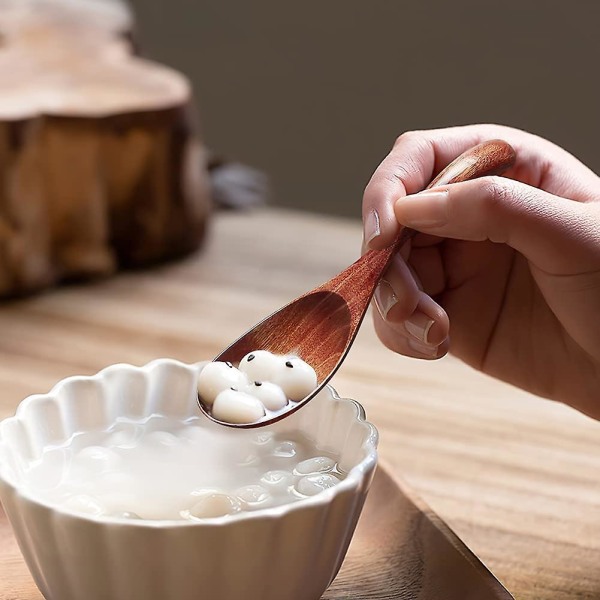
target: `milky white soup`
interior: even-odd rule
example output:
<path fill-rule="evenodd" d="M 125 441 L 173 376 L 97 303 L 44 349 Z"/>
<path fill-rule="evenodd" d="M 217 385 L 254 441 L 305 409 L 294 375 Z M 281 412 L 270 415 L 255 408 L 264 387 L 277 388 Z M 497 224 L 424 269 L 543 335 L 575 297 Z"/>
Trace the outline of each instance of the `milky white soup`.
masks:
<path fill-rule="evenodd" d="M 38 460 L 30 464 L 25 473 L 25 486 L 41 500 L 74 513 L 125 519 L 176 520 L 193 520 L 229 515 L 295 502 L 333 486 L 345 477 L 332 455 L 316 449 L 311 441 L 299 434 L 275 434 L 267 430 L 234 431 L 220 427 L 208 428 L 204 417 L 195 417 L 182 421 L 159 415 L 154 415 L 144 420 L 119 419 L 109 430 L 78 432 L 66 444 L 46 448 Z"/>

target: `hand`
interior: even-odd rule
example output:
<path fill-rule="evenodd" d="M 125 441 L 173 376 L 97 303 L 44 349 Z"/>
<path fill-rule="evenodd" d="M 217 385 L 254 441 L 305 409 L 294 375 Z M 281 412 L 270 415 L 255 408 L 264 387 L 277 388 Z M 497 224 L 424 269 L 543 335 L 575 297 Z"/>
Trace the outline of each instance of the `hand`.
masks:
<path fill-rule="evenodd" d="M 404 225 L 422 231 L 396 255 L 376 294 L 375 328 L 385 346 L 407 356 L 434 359 L 442 356 L 450 349 L 449 332 L 453 333 L 451 351 L 471 366 L 539 395 L 568 403 L 593 417 L 600 418 L 600 178 L 566 151 L 537 136 L 509 128 L 487 124 L 403 134 L 374 174 L 365 191 L 363 205 L 366 245 L 370 248 L 388 247 Z M 418 193 L 451 160 L 474 145 L 493 138 L 504 139 L 516 149 L 517 163 L 504 177 L 487 177 Z"/>

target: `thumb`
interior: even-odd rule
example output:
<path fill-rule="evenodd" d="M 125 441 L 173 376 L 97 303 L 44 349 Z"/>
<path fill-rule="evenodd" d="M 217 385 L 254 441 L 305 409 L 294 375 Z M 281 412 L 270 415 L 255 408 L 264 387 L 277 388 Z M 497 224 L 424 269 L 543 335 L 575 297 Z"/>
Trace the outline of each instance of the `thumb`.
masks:
<path fill-rule="evenodd" d="M 507 244 L 519 252 L 541 269 L 555 274 L 581 272 L 589 268 L 597 268 L 600 251 L 600 212 L 597 203 L 582 203 L 552 195 L 539 189 L 510 179 L 499 177 L 486 177 L 478 179 L 439 187 L 401 198 L 395 202 L 394 211 L 399 223 L 425 233 L 448 238 L 475 241 L 489 241 Z"/>

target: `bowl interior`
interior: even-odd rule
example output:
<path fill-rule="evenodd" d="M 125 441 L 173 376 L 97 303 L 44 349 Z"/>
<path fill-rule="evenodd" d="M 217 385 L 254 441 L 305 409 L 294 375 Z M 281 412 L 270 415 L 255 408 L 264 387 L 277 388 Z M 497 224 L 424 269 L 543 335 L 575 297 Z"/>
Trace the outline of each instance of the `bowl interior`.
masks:
<path fill-rule="evenodd" d="M 0 423 L 0 478 L 27 496 L 26 472 L 29 465 L 40 457 L 45 448 L 63 444 L 77 432 L 106 429 L 119 418 L 142 419 L 157 414 L 184 420 L 199 415 L 196 392 L 197 375 L 206 363 L 188 365 L 169 359 L 160 359 L 142 367 L 127 365 L 114 365 L 91 377 L 71 377 L 60 382 L 47 394 L 32 396 L 26 399 L 19 405 L 16 415 Z M 328 387 L 300 411 L 264 429 L 277 433 L 300 432 L 310 439 L 318 448 L 337 455 L 340 467 L 349 474 L 339 485 L 293 506 L 335 494 L 336 489 L 356 485 L 366 470 L 371 469 L 376 461 L 377 432 L 366 420 L 362 407 L 356 401 L 339 398 L 333 389 Z M 233 445 L 238 443 L 241 436 L 256 435 L 256 430 L 226 429 Z M 225 429 L 205 418 L 201 427 Z M 256 514 L 274 509 L 265 508 L 249 514 Z"/>

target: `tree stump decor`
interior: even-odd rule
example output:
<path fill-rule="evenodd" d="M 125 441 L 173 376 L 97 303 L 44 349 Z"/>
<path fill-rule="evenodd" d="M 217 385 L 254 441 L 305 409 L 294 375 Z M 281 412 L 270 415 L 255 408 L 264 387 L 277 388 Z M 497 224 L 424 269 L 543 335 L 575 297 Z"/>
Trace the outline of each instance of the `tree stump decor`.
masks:
<path fill-rule="evenodd" d="M 64 280 L 81 279 L 111 274 L 119 267 L 136 267 L 183 255 L 198 247 L 202 240 L 209 209 L 208 178 L 203 148 L 189 126 L 190 87 L 187 80 L 175 71 L 133 55 L 128 35 L 131 30 L 131 16 L 122 4 L 106 0 L 2 0 L 0 10 L 0 298 L 24 294 Z"/>

